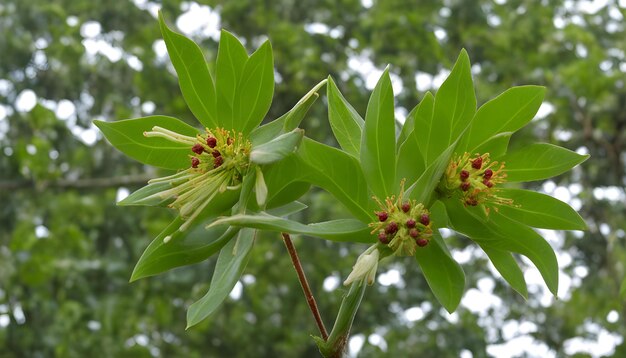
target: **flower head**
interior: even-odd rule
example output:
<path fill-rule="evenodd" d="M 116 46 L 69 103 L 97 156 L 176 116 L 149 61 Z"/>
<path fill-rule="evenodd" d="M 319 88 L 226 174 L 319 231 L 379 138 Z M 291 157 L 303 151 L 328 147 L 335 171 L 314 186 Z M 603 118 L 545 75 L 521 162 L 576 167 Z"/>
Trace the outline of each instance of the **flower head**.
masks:
<path fill-rule="evenodd" d="M 344 282 L 344 285 L 348 285 L 355 281 L 362 280 L 364 279 L 370 285 L 372 285 L 375 279 L 379 258 L 379 252 L 375 245 L 369 248 L 362 254 L 358 258 L 351 272 L 348 277 Z"/>

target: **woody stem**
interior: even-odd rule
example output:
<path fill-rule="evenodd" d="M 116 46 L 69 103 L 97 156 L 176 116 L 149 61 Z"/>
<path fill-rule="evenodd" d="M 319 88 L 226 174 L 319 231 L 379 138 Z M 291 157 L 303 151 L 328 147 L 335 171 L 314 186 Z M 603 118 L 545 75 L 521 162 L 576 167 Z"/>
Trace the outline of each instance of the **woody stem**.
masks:
<path fill-rule="evenodd" d="M 324 340 L 328 340 L 328 335 L 315 300 L 307 280 L 295 248 L 288 233 L 282 233 L 283 240 L 291 259 L 297 274 L 297 276 L 302 288 L 309 307 L 317 325 L 321 335 Z"/>

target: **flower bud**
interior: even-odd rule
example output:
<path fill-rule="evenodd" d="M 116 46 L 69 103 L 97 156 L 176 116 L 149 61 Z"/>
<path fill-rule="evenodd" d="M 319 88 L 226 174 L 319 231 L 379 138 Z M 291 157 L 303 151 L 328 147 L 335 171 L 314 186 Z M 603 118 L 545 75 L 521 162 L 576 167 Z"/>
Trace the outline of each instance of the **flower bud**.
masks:
<path fill-rule="evenodd" d="M 477 199 L 473 197 L 470 197 L 466 199 L 465 204 L 471 206 L 477 206 L 478 204 L 478 203 Z"/>
<path fill-rule="evenodd" d="M 416 222 L 415 220 L 411 218 L 406 221 L 406 226 L 409 228 L 414 228 L 416 226 Z"/>
<path fill-rule="evenodd" d="M 224 161 L 222 157 L 220 156 L 214 158 L 214 168 L 217 168 L 222 165 Z"/>
<path fill-rule="evenodd" d="M 228 137 L 227 140 L 227 145 L 230 146 L 233 142 L 234 140 L 232 138 Z"/>
<path fill-rule="evenodd" d="M 385 229 L 385 232 L 388 234 L 395 234 L 398 230 L 398 225 L 397 223 L 392 221 L 392 222 L 389 223 Z"/>
<path fill-rule="evenodd" d="M 374 249 L 371 253 L 367 254 L 367 251 L 358 258 L 351 272 L 348 277 L 343 284 L 347 286 L 351 283 L 362 279 L 366 281 L 369 285 L 373 284 L 376 274 L 378 264 L 379 254 L 378 250 Z"/>
<path fill-rule="evenodd" d="M 429 242 L 427 239 L 421 238 L 419 239 L 417 239 L 416 242 L 418 246 L 423 247 L 427 246 Z"/>
<path fill-rule="evenodd" d="M 198 158 L 194 157 L 193 156 L 191 160 L 192 168 L 197 168 L 200 163 L 200 160 Z"/>
<path fill-rule="evenodd" d="M 460 179 L 463 181 L 467 180 L 469 177 L 469 172 L 466 170 L 462 170 L 460 173 Z"/>
<path fill-rule="evenodd" d="M 480 169 L 482 167 L 483 159 L 482 157 L 478 157 L 472 161 L 472 168 L 476 169 Z"/>
<path fill-rule="evenodd" d="M 485 179 L 484 181 L 483 179 L 483 184 L 489 188 L 493 187 L 493 182 L 492 182 L 487 179 Z"/>
<path fill-rule="evenodd" d="M 378 236 L 379 241 L 384 244 L 388 244 L 390 240 L 389 239 L 386 233 L 382 232 L 380 232 Z"/>
<path fill-rule="evenodd" d="M 423 225 L 428 226 L 430 222 L 430 218 L 428 214 L 422 214 L 420 218 L 420 221 Z"/>
<path fill-rule="evenodd" d="M 466 191 L 468 191 L 471 185 L 469 182 L 463 182 L 460 186 L 461 190 Z"/>
<path fill-rule="evenodd" d="M 214 148 L 217 144 L 217 139 L 214 137 L 208 137 L 206 141 L 207 145 L 211 148 Z"/>
<path fill-rule="evenodd" d="M 221 155 L 221 153 L 217 150 L 213 150 L 212 153 L 211 153 L 214 158 L 220 157 Z"/>
<path fill-rule="evenodd" d="M 483 175 L 484 179 L 491 179 L 492 175 L 493 177 L 493 173 L 492 169 L 489 169 L 485 170 L 485 171 Z"/>
<path fill-rule="evenodd" d="M 416 229 L 414 228 L 409 231 L 409 235 L 413 238 L 417 238 L 419 235 L 419 231 Z"/>
<path fill-rule="evenodd" d="M 192 150 L 195 153 L 199 155 L 203 153 L 204 149 L 204 148 L 201 144 L 197 143 L 193 145 Z"/>
<path fill-rule="evenodd" d="M 384 211 L 380 211 L 382 212 L 377 212 L 376 214 L 380 222 L 382 222 L 386 221 L 388 217 L 388 213 Z"/>
<path fill-rule="evenodd" d="M 411 207 L 410 203 L 408 202 L 404 202 L 401 206 L 402 211 L 406 213 L 409 211 L 410 211 Z"/>

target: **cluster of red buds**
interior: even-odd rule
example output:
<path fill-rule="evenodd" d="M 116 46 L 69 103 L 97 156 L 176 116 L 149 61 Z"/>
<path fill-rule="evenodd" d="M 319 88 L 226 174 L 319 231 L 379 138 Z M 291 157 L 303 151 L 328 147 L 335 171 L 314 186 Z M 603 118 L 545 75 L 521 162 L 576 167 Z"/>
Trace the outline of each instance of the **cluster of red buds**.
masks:
<path fill-rule="evenodd" d="M 401 191 L 397 198 L 394 196 L 386 198 L 384 203 L 376 198 L 374 198 L 382 209 L 376 213 L 377 220 L 368 225 L 373 229 L 371 233 L 377 235 L 379 242 L 390 247 L 397 256 L 413 256 L 418 247 L 423 247 L 427 245 L 432 237 L 432 232 L 430 214 L 421 203 L 418 203 L 414 200 L 404 200 L 403 180 L 401 187 Z"/>
<path fill-rule="evenodd" d="M 236 133 L 230 133 L 223 129 L 219 128 L 213 131 L 206 129 L 206 136 L 198 135 L 196 142 L 191 146 L 191 151 L 197 155 L 191 157 L 191 167 L 195 169 L 200 167 L 202 163 L 207 163 L 204 169 L 216 169 L 220 167 L 225 163 L 226 159 L 242 159 L 234 157 L 243 156 L 246 161 L 250 150 L 249 143 L 245 143 L 240 133 L 237 137 Z M 239 137 L 237 141 L 233 138 Z"/>
<path fill-rule="evenodd" d="M 464 153 L 464 155 L 455 157 L 448 166 L 443 179 L 439 186 L 439 190 L 448 196 L 452 196 L 456 193 L 460 193 L 461 199 L 466 206 L 474 206 L 491 203 L 499 205 L 508 204 L 513 204 L 510 199 L 501 198 L 496 195 L 497 190 L 495 185 L 505 182 L 506 175 L 504 171 L 504 163 L 499 163 L 496 161 L 491 161 L 488 153 L 482 154 L 477 154 L 473 157 L 468 153 Z"/>

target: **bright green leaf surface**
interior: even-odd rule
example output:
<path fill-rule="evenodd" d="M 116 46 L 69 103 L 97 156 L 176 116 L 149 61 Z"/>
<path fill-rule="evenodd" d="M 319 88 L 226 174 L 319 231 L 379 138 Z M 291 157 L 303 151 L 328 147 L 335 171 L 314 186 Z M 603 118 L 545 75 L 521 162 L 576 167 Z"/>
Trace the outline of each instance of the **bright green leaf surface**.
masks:
<path fill-rule="evenodd" d="M 383 199 L 394 194 L 397 185 L 395 176 L 396 172 L 395 149 L 395 135 L 394 102 L 393 92 L 388 70 L 386 69 L 379 80 L 371 95 L 367 109 L 361 144 L 360 160 L 363 172 L 368 183 L 373 192 L 378 198 Z"/>
<path fill-rule="evenodd" d="M 268 40 L 266 41 L 250 56 L 245 65 L 243 73 L 237 86 L 233 112 L 234 114 L 233 119 L 232 128 L 245 134 L 249 133 L 259 125 L 269 110 L 272 100 L 274 88 L 274 73 L 272 47 Z"/>
<path fill-rule="evenodd" d="M 207 230 L 204 228 L 205 224 L 198 225 L 186 232 L 181 232 L 177 230 L 183 222 L 178 216 L 171 224 L 154 239 L 141 256 L 134 269 L 130 281 L 132 282 L 138 279 L 158 274 L 174 268 L 189 265 L 203 261 L 217 252 L 232 238 L 239 229 L 237 228 L 229 228 L 228 230 L 224 227 L 214 228 Z M 168 242 L 164 242 L 165 236 L 171 236 Z"/>
<path fill-rule="evenodd" d="M 490 260 L 497 270 L 513 289 L 526 299 L 528 298 L 527 285 L 522 271 L 513 255 L 509 251 L 497 249 L 487 245 L 480 245 L 483 250 L 488 256 Z"/>
<path fill-rule="evenodd" d="M 248 59 L 248 55 L 246 50 L 236 37 L 228 31 L 222 29 L 220 39 L 216 63 L 216 80 L 215 84 L 217 95 L 217 111 L 220 124 L 230 126 L 235 121 L 233 111 L 234 100 L 236 95 L 236 89 L 243 74 L 245 64 Z"/>
<path fill-rule="evenodd" d="M 533 227 L 557 230 L 584 230 L 587 228 L 585 222 L 576 211 L 575 211 L 567 204 L 559 200 L 547 195 L 532 191 L 517 189 L 501 189 L 498 195 L 507 198 L 513 199 L 513 205 L 503 205 L 498 207 L 501 214 L 519 222 Z"/>
<path fill-rule="evenodd" d="M 155 206 L 165 206 L 173 201 L 172 197 L 164 199 L 155 194 L 172 188 L 172 185 L 168 182 L 157 182 L 145 186 L 132 193 L 116 204 L 120 206 L 132 206 L 136 205 Z"/>
<path fill-rule="evenodd" d="M 358 158 L 360 151 L 362 130 L 364 126 L 364 121 L 358 113 L 348 102 L 343 96 L 339 90 L 331 77 L 329 77 L 327 89 L 329 122 L 334 135 L 342 149 L 348 153 Z"/>
<path fill-rule="evenodd" d="M 478 109 L 470 127 L 460 145 L 463 152 L 467 152 L 474 153 L 478 147 L 494 135 L 505 132 L 515 132 L 530 122 L 537 112 L 543 100 L 545 93 L 545 88 L 538 86 L 521 86 L 508 89 L 502 94 L 486 103 Z"/>
<path fill-rule="evenodd" d="M 503 158 L 506 164 L 507 181 L 512 182 L 519 182 L 539 180 L 550 178 L 563 173 L 586 160 L 590 155 L 581 155 L 567 149 L 547 143 L 535 143 L 510 153 Z"/>
<path fill-rule="evenodd" d="M 256 233 L 254 229 L 244 229 L 239 232 L 238 237 L 223 247 L 218 258 L 212 280 L 207 294 L 189 307 L 187 314 L 187 328 L 193 326 L 214 313 L 231 291 L 241 276 L 249 259 Z"/>
<path fill-rule="evenodd" d="M 151 130 L 155 125 L 185 135 L 194 137 L 199 133 L 197 129 L 173 117 L 161 116 L 150 116 L 140 118 L 124 120 L 113 122 L 106 122 L 95 120 L 94 123 L 114 147 L 130 157 L 146 164 L 168 169 L 181 169 L 190 167 L 189 155 L 192 154 L 190 146 L 172 142 L 166 139 L 157 137 L 144 137 L 143 132 Z"/>
<path fill-rule="evenodd" d="M 463 271 L 459 264 L 450 256 L 443 240 L 437 230 L 434 230 L 433 237 L 429 245 L 417 249 L 415 257 L 434 295 L 447 311 L 451 313 L 455 311 L 459 304 L 464 292 L 465 282 L 465 276 Z"/>
<path fill-rule="evenodd" d="M 271 209 L 267 210 L 267 213 L 273 216 L 280 217 L 286 217 L 306 209 L 308 206 L 305 204 L 297 201 L 293 201 L 285 205 Z"/>
<path fill-rule="evenodd" d="M 471 74 L 469 58 L 466 51 L 462 50 L 450 74 L 436 93 L 434 107 L 434 112 L 431 124 L 428 129 L 427 142 L 426 140 L 428 150 L 424 152 L 425 161 L 427 165 L 433 162 L 452 143 L 456 141 L 459 136 L 468 126 L 476 111 L 476 101 Z"/>
<path fill-rule="evenodd" d="M 416 182 L 411 185 L 407 190 L 408 197 L 415 200 L 418 202 L 428 206 L 433 198 L 434 198 L 435 190 L 443 174 L 446 169 L 454 151 L 455 144 L 453 144 L 442 153 L 439 158 L 430 165 L 423 173 Z"/>
<path fill-rule="evenodd" d="M 215 221 L 211 226 L 226 225 L 248 227 L 265 230 L 280 232 L 284 232 L 314 236 L 333 241 L 344 242 L 355 242 L 372 243 L 376 237 L 370 234 L 371 229 L 365 224 L 358 220 L 352 219 L 342 219 L 305 225 L 298 222 L 271 215 L 267 213 L 262 212 L 257 214 L 243 215 L 235 215 L 222 218 Z"/>
<path fill-rule="evenodd" d="M 293 131 L 283 134 L 268 142 L 252 148 L 250 155 L 250 161 L 261 165 L 273 163 L 280 160 L 293 153 L 301 142 L 305 132 L 301 129 L 294 129 Z"/>
<path fill-rule="evenodd" d="M 512 134 L 511 132 L 504 132 L 493 136 L 485 141 L 479 146 L 474 149 L 470 154 L 478 153 L 482 154 L 489 153 L 491 159 L 497 159 L 505 155 L 508 149 L 510 138 Z M 458 149 L 457 147 L 456 153 L 461 153 L 466 152 Z"/>
<path fill-rule="evenodd" d="M 187 104 L 194 115 L 205 127 L 214 128 L 222 124 L 216 116 L 216 96 L 212 78 L 201 49 L 190 39 L 169 29 L 166 24 L 161 13 L 159 13 L 159 20 L 162 34 L 172 63 L 178 75 L 180 88 L 184 98 Z"/>
<path fill-rule="evenodd" d="M 426 161 L 426 156 L 428 149 L 429 138 L 431 131 L 431 127 L 433 124 L 434 103 L 435 99 L 433 95 L 429 92 L 427 92 L 421 102 L 415 114 L 413 135 L 417 137 L 417 141 L 419 145 L 420 151 L 424 161 Z"/>

